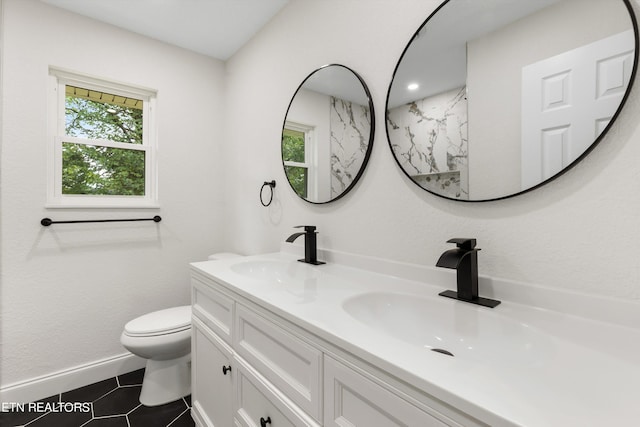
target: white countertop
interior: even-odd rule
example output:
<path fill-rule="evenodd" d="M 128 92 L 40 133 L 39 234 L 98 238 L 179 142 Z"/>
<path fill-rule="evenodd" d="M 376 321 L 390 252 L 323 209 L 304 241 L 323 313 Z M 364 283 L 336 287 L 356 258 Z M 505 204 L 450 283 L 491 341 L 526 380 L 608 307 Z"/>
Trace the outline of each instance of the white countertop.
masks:
<path fill-rule="evenodd" d="M 439 291 L 455 288 L 455 272 L 331 252 L 322 252 L 319 258 L 330 260 L 326 265 L 314 266 L 296 262 L 300 255 L 280 252 L 271 254 L 193 263 L 191 268 L 242 296 L 431 395 L 492 426 L 625 426 L 640 425 L 640 321 L 640 304 L 560 292 L 481 278 L 480 295 L 503 300 L 498 307 L 491 309 L 438 296 Z M 455 314 L 454 321 L 468 324 L 478 318 L 491 319 L 492 331 L 478 331 L 478 340 L 454 358 L 439 354 L 403 339 L 403 333 L 393 336 L 355 319 L 343 309 L 344 301 L 367 292 L 390 292 L 424 298 Z M 268 271 L 270 265 L 280 265 L 296 274 L 284 277 L 276 271 Z M 265 267 L 259 272 L 238 272 L 240 264 Z M 525 305 L 527 298 L 533 303 L 548 300 L 548 304 Z M 575 314 L 592 313 L 598 319 L 581 317 Z M 512 300 L 500 298 L 502 289 Z"/>

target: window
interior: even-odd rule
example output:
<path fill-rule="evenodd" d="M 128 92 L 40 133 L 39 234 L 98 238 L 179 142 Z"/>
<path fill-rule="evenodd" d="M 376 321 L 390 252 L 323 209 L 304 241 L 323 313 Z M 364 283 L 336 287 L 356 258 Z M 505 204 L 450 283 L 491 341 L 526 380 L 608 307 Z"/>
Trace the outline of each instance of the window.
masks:
<path fill-rule="evenodd" d="M 53 69 L 50 73 L 51 83 L 50 116 L 50 139 L 48 207 L 157 207 L 155 153 L 155 139 L 153 123 L 155 92 Z"/>
<path fill-rule="evenodd" d="M 309 171 L 311 163 L 311 128 L 286 122 L 284 132 L 283 130 L 282 151 L 282 156 L 285 170 L 288 180 L 296 193 L 301 197 L 306 199 L 308 195 L 310 176 Z"/>

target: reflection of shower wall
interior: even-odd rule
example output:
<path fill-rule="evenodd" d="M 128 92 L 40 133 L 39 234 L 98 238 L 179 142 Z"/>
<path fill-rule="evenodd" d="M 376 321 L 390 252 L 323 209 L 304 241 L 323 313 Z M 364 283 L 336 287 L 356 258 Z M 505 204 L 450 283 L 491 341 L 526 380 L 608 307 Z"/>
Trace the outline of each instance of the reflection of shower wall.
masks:
<path fill-rule="evenodd" d="M 396 157 L 404 170 L 422 186 L 430 190 L 448 197 L 464 199 L 468 199 L 468 129 L 466 87 L 457 89 L 409 103 L 388 111 L 387 127 L 393 150 Z"/>
<path fill-rule="evenodd" d="M 343 193 L 346 188 L 353 182 L 364 160 L 369 142 L 371 121 L 369 108 L 334 97 L 330 97 L 330 115 L 331 167 L 331 197 L 335 197 Z"/>

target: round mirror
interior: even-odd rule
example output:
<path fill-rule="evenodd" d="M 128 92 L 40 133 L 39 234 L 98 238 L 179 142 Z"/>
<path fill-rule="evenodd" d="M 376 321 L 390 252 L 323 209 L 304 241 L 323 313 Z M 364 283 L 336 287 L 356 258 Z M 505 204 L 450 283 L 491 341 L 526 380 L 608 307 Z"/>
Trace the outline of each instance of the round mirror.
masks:
<path fill-rule="evenodd" d="M 311 203 L 326 203 L 340 198 L 353 188 L 363 172 L 371 152 L 374 134 L 374 109 L 369 91 L 363 80 L 352 70 L 342 65 L 332 64 L 321 67 L 310 74 L 297 89 L 289 105 L 283 125 L 281 150 L 285 173 L 292 188 L 298 196 Z"/>
<path fill-rule="evenodd" d="M 461 201 L 489 201 L 514 196 L 538 187 L 558 176 L 574 165 L 590 151 L 612 125 L 629 93 L 637 69 L 638 35 L 636 20 L 628 0 L 447 0 L 423 24 L 410 41 L 397 64 L 387 97 L 386 128 L 391 149 L 399 166 L 417 185 L 438 196 Z"/>

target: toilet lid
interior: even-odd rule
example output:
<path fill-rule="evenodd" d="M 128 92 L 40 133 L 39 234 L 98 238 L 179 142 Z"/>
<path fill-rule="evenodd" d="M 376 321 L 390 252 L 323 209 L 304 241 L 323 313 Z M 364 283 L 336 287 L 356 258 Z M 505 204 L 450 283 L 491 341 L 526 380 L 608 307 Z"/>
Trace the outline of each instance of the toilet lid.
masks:
<path fill-rule="evenodd" d="M 149 313 L 134 319 L 130 321 L 125 325 L 124 330 L 127 335 L 136 336 L 141 336 L 160 335 L 178 332 L 191 328 L 191 305 L 161 310 Z"/>

